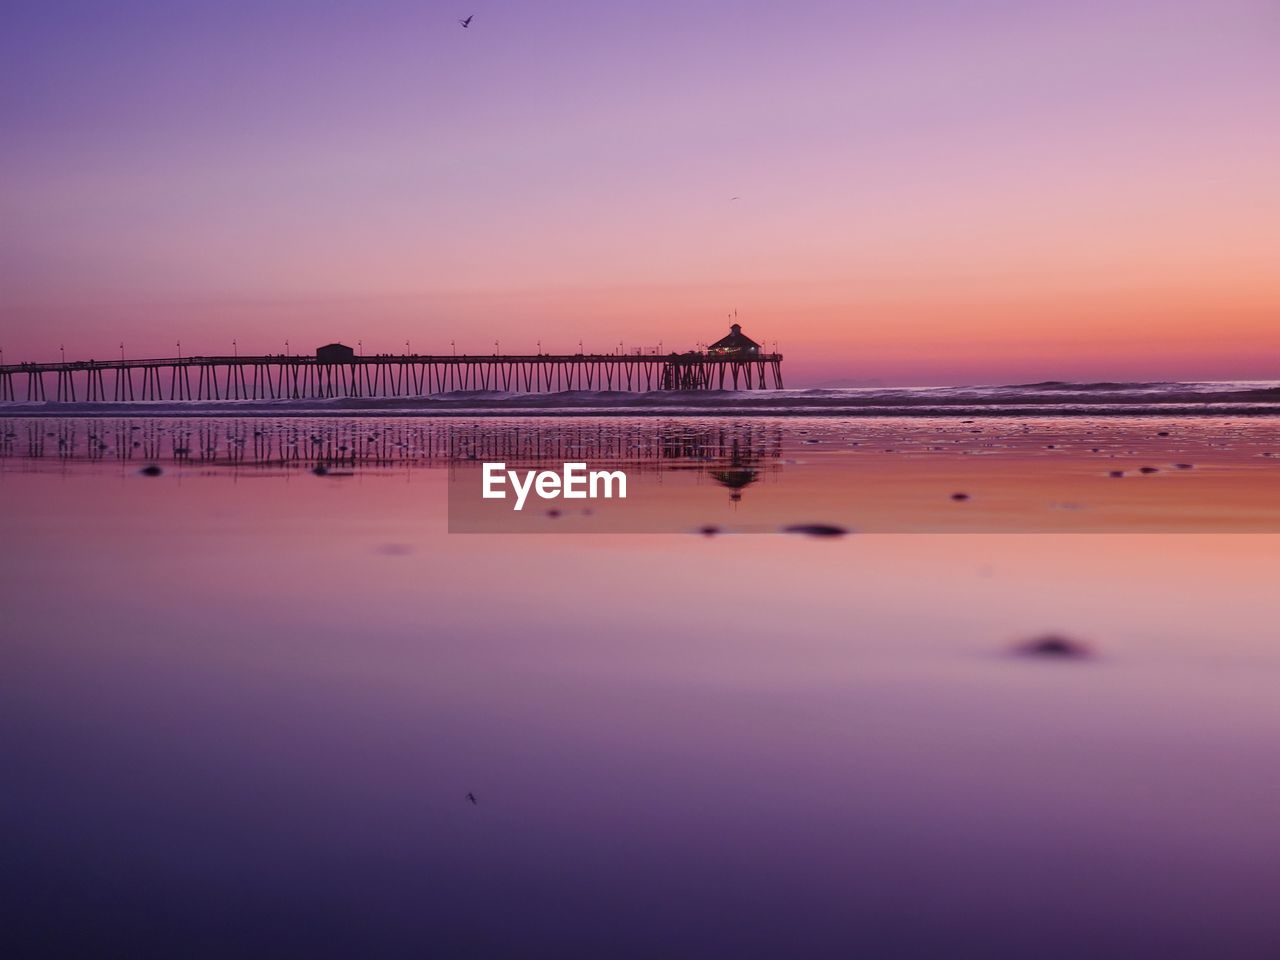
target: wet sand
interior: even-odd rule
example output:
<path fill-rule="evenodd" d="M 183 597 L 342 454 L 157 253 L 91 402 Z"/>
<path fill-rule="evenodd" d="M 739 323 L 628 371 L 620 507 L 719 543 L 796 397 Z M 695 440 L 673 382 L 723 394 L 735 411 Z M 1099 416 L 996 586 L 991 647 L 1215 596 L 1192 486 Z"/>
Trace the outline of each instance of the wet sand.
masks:
<path fill-rule="evenodd" d="M 447 471 L 450 529 L 456 532 L 690 532 L 713 526 L 717 532 L 762 533 L 822 522 L 861 532 L 1280 532 L 1280 505 L 1273 493 L 1280 470 L 1280 417 L 1112 417 L 977 418 L 689 417 L 513 418 L 94 418 L 0 419 L 0 470 L 76 469 L 78 464 L 116 464 L 122 475 L 149 466 L 184 474 L 209 470 L 243 475 L 312 470 L 332 479 L 390 469 Z M 574 461 L 626 469 L 632 487 L 626 502 L 593 503 L 590 509 L 562 509 L 554 503 L 516 515 L 481 499 L 481 464 L 487 460 L 528 468 Z"/>
<path fill-rule="evenodd" d="M 906 486 L 908 501 L 928 487 L 944 512 L 985 508 L 984 478 L 1086 463 L 1090 488 L 1203 505 L 1203 483 L 1246 475 L 1273 491 L 1275 465 L 1255 421 L 1232 421 L 1198 434 L 1190 423 L 1135 424 L 1147 433 L 1069 440 L 1069 431 L 961 434 L 984 425 L 896 423 L 893 444 L 863 423 L 720 424 L 546 425 L 513 436 L 500 422 L 450 438 L 449 424 L 379 423 L 369 456 L 336 449 L 369 427 L 325 421 L 275 424 L 269 458 L 253 459 L 255 423 L 101 424 L 38 423 L 43 453 L 24 455 L 20 428 L 0 460 L 0 607 L 4 612 L 0 826 L 8 840 L 2 881 L 10 935 L 48 955 L 319 956 L 700 956 L 1271 957 L 1280 931 L 1275 915 L 1280 655 L 1272 631 L 1279 537 L 1231 534 L 707 536 L 696 533 L 517 536 L 449 535 L 449 479 L 485 450 L 614 451 L 701 518 L 742 526 L 856 520 L 840 490 L 884 464 L 973 463 L 959 502 L 951 481 Z M 1087 656 L 1027 652 L 1048 636 L 1079 644 Z M 964 452 L 931 461 L 944 438 Z"/>

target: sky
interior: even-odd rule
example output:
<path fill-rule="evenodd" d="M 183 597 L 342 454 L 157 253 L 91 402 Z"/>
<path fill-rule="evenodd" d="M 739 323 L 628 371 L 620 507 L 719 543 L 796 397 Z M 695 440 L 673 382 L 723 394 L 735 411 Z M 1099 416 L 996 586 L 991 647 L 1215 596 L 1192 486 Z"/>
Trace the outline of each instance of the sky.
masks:
<path fill-rule="evenodd" d="M 839 381 L 929 385 L 1047 379 L 1280 379 L 1280 3 L 1275 0 L 1052 2 L 525 2 L 73 2 L 9 0 L 0 11 L 0 345 L 6 361 L 96 357 L 188 354 L 297 352 L 337 339 L 371 352 L 470 352 L 597 351 L 689 348 L 722 336 L 733 311 L 747 334 L 784 352 L 789 386 Z"/>

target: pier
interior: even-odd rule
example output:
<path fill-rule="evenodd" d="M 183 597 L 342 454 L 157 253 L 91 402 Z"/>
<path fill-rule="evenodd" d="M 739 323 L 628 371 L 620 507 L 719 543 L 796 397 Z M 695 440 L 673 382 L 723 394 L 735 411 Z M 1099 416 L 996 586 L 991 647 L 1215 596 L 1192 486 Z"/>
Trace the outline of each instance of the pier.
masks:
<path fill-rule="evenodd" d="M 572 390 L 652 391 L 656 390 L 777 389 L 782 387 L 781 354 L 764 354 L 747 359 L 699 353 L 663 356 L 602 354 L 465 356 L 407 355 L 362 356 L 335 362 L 308 356 L 200 356 L 183 358 L 10 364 L 0 368 L 0 402 L 98 402 L 302 399 L 345 397 L 421 397 L 457 391 L 554 392 Z"/>
<path fill-rule="evenodd" d="M 730 335 L 700 351 L 664 354 L 628 354 L 440 355 L 398 354 L 359 355 L 343 344 L 322 345 L 313 355 L 214 356 L 23 363 L 0 366 L 0 402 L 97 402 L 196 401 L 424 397 L 460 391 L 553 392 L 581 390 L 625 392 L 782 389 L 781 353 L 765 353 L 734 324 Z"/>

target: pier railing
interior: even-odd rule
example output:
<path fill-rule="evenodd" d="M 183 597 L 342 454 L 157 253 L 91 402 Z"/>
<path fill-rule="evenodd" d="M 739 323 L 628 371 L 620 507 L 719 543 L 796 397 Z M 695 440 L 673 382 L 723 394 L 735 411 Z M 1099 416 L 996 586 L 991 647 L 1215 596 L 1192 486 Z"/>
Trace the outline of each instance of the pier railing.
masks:
<path fill-rule="evenodd" d="M 373 355 L 328 362 L 313 356 L 275 355 L 253 356 L 199 356 L 159 359 L 96 360 L 0 365 L 0 402 L 105 402 L 420 397 L 459 391 L 552 392 L 572 390 L 641 391 L 670 390 L 741 390 L 782 389 L 781 353 L 746 356 L 687 353 L 663 355 L 591 354 L 553 355 Z"/>

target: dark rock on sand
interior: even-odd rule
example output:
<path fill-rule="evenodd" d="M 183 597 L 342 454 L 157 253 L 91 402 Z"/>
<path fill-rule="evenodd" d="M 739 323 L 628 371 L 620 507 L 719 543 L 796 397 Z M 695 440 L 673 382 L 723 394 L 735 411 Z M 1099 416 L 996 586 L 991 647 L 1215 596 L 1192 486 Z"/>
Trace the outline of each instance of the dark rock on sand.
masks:
<path fill-rule="evenodd" d="M 326 476 L 329 472 L 328 468 L 321 464 L 318 464 L 313 468 L 312 473 L 317 476 Z"/>
<path fill-rule="evenodd" d="M 705 525 L 699 528 L 698 532 L 704 536 L 709 537 L 716 535 L 720 532 L 720 528 L 715 525 Z"/>
<path fill-rule="evenodd" d="M 1152 474 L 1158 472 L 1158 468 L 1150 466 L 1144 466 L 1139 469 L 1139 473 L 1146 474 Z"/>
<path fill-rule="evenodd" d="M 813 537 L 826 538 L 840 537 L 846 535 L 849 531 L 840 526 L 825 524 L 801 524 L 784 527 L 783 532 L 795 534 L 801 534 Z"/>
<path fill-rule="evenodd" d="M 963 492 L 956 492 L 950 495 L 951 500 L 959 502 L 970 500 L 970 495 Z"/>
<path fill-rule="evenodd" d="M 1181 470 L 1186 470 L 1193 469 L 1194 465 L 1189 463 L 1173 463 L 1174 468 Z"/>
<path fill-rule="evenodd" d="M 1108 476 L 1112 478 L 1121 478 L 1125 476 L 1125 472 L 1121 470 L 1113 470 L 1109 472 Z"/>
<path fill-rule="evenodd" d="M 160 466 L 152 464 L 153 465 L 148 465 L 140 469 L 139 473 L 144 476 L 151 477 L 157 477 L 163 475 L 163 470 Z"/>
<path fill-rule="evenodd" d="M 1055 634 L 1048 634 L 1027 641 L 1017 646 L 1014 651 L 1020 655 L 1040 658 L 1061 659 L 1085 659 L 1092 656 L 1092 652 L 1086 644 L 1064 636 Z"/>

